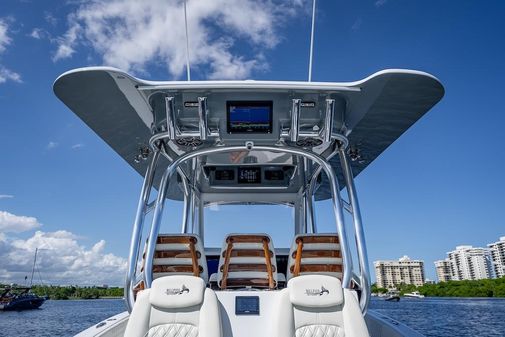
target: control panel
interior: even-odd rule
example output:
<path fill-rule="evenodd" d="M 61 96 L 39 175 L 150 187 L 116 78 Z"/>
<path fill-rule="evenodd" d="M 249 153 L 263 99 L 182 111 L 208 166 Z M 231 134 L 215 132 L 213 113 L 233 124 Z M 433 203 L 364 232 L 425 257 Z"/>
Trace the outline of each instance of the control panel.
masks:
<path fill-rule="evenodd" d="M 205 175 L 208 178 L 210 187 L 231 186 L 255 186 L 288 187 L 291 179 L 292 179 L 295 171 L 295 166 L 291 165 L 235 165 L 219 166 L 208 165 L 203 168 Z"/>
<path fill-rule="evenodd" d="M 259 296 L 237 296 L 235 299 L 235 315 L 260 315 L 260 311 Z"/>

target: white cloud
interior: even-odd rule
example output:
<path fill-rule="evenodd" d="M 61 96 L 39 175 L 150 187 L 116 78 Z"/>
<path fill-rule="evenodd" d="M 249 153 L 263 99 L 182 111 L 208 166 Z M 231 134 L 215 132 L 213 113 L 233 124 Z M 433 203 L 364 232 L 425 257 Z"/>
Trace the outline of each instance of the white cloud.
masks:
<path fill-rule="evenodd" d="M 4 53 L 7 49 L 7 46 L 11 45 L 12 40 L 8 34 L 9 26 L 9 22 L 13 19 L 4 19 L 0 18 L 0 54 Z M 21 82 L 21 76 L 17 73 L 11 70 L 0 64 L 0 84 L 8 81 L 12 81 L 20 83 Z"/>
<path fill-rule="evenodd" d="M 381 7 L 384 6 L 387 2 L 389 0 L 378 0 L 375 2 L 375 6 L 377 7 Z"/>
<path fill-rule="evenodd" d="M 356 20 L 351 27 L 351 30 L 356 31 L 360 29 L 363 22 L 364 21 L 360 18 L 356 19 Z"/>
<path fill-rule="evenodd" d="M 91 248 L 87 248 L 80 243 L 78 237 L 72 233 L 64 230 L 51 232 L 36 231 L 33 236 L 25 240 L 7 237 L 0 232 L 0 258 L 2 262 L 0 269 L 0 282 L 13 282 L 22 283 L 24 279 L 31 271 L 35 249 L 40 249 L 37 258 L 37 266 L 40 271 L 43 282 L 53 284 L 66 284 L 97 285 L 101 284 L 122 285 L 126 266 L 126 259 L 105 252 L 106 241 L 101 240 L 94 244 Z"/>
<path fill-rule="evenodd" d="M 44 17 L 45 21 L 53 26 L 56 26 L 58 22 L 58 19 L 51 14 L 51 13 L 46 11 L 44 14 Z"/>
<path fill-rule="evenodd" d="M 11 44 L 11 39 L 8 35 L 8 24 L 6 20 L 4 19 L 0 19 L 0 53 L 3 53 L 6 49 L 7 45 Z"/>
<path fill-rule="evenodd" d="M 79 143 L 75 144 L 70 147 L 75 150 L 79 149 L 85 146 L 83 145 L 85 144 Z"/>
<path fill-rule="evenodd" d="M 80 45 L 90 46 L 102 59 L 105 64 L 136 72 L 144 72 L 148 65 L 164 65 L 173 77 L 181 77 L 185 72 L 186 56 L 183 1 L 152 0 L 148 1 L 126 0 L 92 0 L 81 4 L 67 18 L 69 27 L 65 34 L 57 39 L 58 47 L 53 57 L 54 61 L 71 57 Z M 303 6 L 303 0 L 192 0 L 187 2 L 188 23 L 191 65 L 193 70 L 198 69 L 211 79 L 247 78 L 254 71 L 268 68 L 267 60 L 261 56 L 261 50 L 275 47 L 281 39 L 279 31 L 280 26 L 297 13 L 295 6 Z M 247 44 L 249 55 L 245 55 L 234 50 L 237 40 Z"/>
<path fill-rule="evenodd" d="M 59 143 L 58 142 L 50 141 L 46 146 L 46 150 L 50 150 L 55 148 L 58 147 Z"/>
<path fill-rule="evenodd" d="M 15 215 L 5 211 L 0 211 L 0 232 L 10 232 L 19 233 L 29 231 L 42 226 L 36 218 L 32 217 Z"/>
<path fill-rule="evenodd" d="M 28 35 L 31 37 L 38 40 L 42 39 L 47 35 L 46 31 L 40 28 L 34 28 L 30 34 Z"/>
<path fill-rule="evenodd" d="M 15 197 L 12 195 L 4 194 L 0 194 L 0 199 L 11 199 Z"/>
<path fill-rule="evenodd" d="M 20 83 L 22 82 L 21 77 L 19 74 L 13 71 L 8 69 L 1 65 L 0 66 L 0 83 L 3 83 L 10 80 L 11 81 Z"/>

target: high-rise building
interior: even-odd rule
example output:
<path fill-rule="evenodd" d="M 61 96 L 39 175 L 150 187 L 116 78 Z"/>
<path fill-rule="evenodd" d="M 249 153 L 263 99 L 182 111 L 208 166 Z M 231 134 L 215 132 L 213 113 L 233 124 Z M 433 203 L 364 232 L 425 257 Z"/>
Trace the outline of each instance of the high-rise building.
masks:
<path fill-rule="evenodd" d="M 495 276 L 499 278 L 501 277 L 505 277 L 505 236 L 499 238 L 501 239 L 497 242 L 487 245 L 491 251 L 491 255 L 494 267 Z"/>
<path fill-rule="evenodd" d="M 411 260 L 408 256 L 404 256 L 397 261 L 389 260 L 391 261 L 375 261 L 374 263 L 377 286 L 381 288 L 394 288 L 401 284 L 412 284 L 418 286 L 425 284 L 424 262 L 420 260 Z"/>
<path fill-rule="evenodd" d="M 439 282 L 446 282 L 450 280 L 451 280 L 451 264 L 450 260 L 446 258 L 447 259 L 436 261 L 435 260 L 435 264 L 437 276 Z"/>
<path fill-rule="evenodd" d="M 450 261 L 451 269 L 451 280 L 473 280 L 494 278 L 494 274 L 492 264 L 491 253 L 489 249 L 469 246 L 465 245 L 466 246 L 457 246 L 455 250 L 447 253 Z"/>

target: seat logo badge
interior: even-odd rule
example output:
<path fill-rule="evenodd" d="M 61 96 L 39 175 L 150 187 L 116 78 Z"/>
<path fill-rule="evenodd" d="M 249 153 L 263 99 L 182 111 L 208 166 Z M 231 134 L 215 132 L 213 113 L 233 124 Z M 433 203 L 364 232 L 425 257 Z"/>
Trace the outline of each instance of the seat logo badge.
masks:
<path fill-rule="evenodd" d="M 168 295 L 180 295 L 185 293 L 189 293 L 190 292 L 189 287 L 188 289 L 185 285 L 181 285 L 183 286 L 179 289 L 180 288 L 172 288 L 166 289 L 165 293 Z"/>
<path fill-rule="evenodd" d="M 321 289 L 306 289 L 305 292 L 307 296 L 321 296 L 325 294 L 329 294 L 329 290 L 328 290 L 323 286 L 321 286 Z"/>

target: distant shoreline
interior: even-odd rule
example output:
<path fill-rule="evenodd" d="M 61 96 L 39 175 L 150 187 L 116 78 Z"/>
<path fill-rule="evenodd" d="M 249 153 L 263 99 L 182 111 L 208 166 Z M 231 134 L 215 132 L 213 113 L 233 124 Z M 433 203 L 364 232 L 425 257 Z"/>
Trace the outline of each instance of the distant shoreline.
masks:
<path fill-rule="evenodd" d="M 105 296 L 104 297 L 94 298 L 83 298 L 75 297 L 64 299 L 53 299 L 49 298 L 48 300 L 55 301 L 73 301 L 80 300 L 78 301 L 99 300 L 109 300 L 116 299 L 121 300 L 125 298 L 123 297 Z"/>

